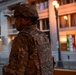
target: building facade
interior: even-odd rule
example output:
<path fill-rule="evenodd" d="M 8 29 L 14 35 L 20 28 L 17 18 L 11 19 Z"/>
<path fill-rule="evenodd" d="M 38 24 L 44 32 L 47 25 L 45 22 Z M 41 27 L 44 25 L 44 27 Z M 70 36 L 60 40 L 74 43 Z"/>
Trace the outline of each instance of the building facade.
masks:
<path fill-rule="evenodd" d="M 76 40 L 76 16 L 75 18 L 76 14 L 76 0 L 57 0 L 60 6 L 59 7 L 57 10 L 58 10 L 58 25 L 60 46 L 60 54 L 62 62 L 63 62 L 64 68 L 69 68 L 70 65 L 70 68 L 76 68 L 75 61 L 76 63 L 76 58 L 75 60 L 76 54 L 76 42 L 75 44 Z M 0 3 L 0 58 L 2 59 L 9 58 L 10 50 L 11 50 L 10 47 L 12 41 L 18 32 L 15 28 L 14 21 L 14 20 L 11 16 L 13 15 L 13 11 L 9 10 L 11 9 L 15 6 L 19 4 L 21 2 L 26 3 L 26 0 L 5 0 L 7 1 L 2 0 Z M 35 4 L 39 15 L 39 20 L 37 26 L 42 32 L 46 33 L 48 37 L 51 44 L 52 54 L 54 56 L 55 62 L 58 62 L 59 60 L 59 56 L 57 46 L 58 45 L 57 40 L 57 30 L 56 17 L 54 9 L 54 5 L 53 7 L 52 2 L 55 0 L 29 0 L 29 2 Z M 5 59 L 4 61 L 1 62 L 4 63 L 5 63 Z M 70 39 L 71 37 L 72 39 L 72 40 Z M 75 63 L 73 64 L 70 63 Z M 68 42 L 69 41 L 71 42 Z"/>

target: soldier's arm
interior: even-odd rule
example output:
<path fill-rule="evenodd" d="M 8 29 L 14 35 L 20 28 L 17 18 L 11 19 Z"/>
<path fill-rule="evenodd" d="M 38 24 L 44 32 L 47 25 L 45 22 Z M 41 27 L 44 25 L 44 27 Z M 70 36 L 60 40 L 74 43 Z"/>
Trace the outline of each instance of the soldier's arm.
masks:
<path fill-rule="evenodd" d="M 23 36 L 18 36 L 18 38 L 17 36 L 12 44 L 12 47 L 9 60 L 9 64 L 3 67 L 3 75 L 24 75 L 24 73 L 26 73 L 27 64 L 28 60 L 28 51 L 27 42 L 26 37 L 24 42 L 23 40 L 25 39 L 21 38 L 19 38 Z"/>

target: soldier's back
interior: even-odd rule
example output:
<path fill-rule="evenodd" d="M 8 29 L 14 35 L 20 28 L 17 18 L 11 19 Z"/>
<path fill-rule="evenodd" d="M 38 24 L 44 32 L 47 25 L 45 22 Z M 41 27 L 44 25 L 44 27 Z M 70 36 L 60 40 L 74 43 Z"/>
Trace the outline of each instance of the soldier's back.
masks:
<path fill-rule="evenodd" d="M 30 36 L 31 37 L 34 39 L 34 44 L 31 45 L 35 45 L 35 50 L 34 48 L 32 55 L 31 53 L 31 58 L 34 60 L 35 64 L 37 67 L 38 71 L 42 72 L 41 73 L 41 74 L 37 72 L 38 74 L 36 75 L 52 75 L 53 71 L 53 63 L 51 51 L 51 45 L 48 38 L 47 38 L 46 34 L 43 33 L 43 32 L 36 30 L 35 30 L 29 29 L 31 30 L 26 30 L 26 31 Z"/>

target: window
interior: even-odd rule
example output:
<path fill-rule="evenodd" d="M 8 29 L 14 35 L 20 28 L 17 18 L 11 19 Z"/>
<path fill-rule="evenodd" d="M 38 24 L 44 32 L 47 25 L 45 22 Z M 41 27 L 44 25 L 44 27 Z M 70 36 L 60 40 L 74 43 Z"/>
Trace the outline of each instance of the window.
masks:
<path fill-rule="evenodd" d="M 36 8 L 38 12 L 40 9 L 40 4 L 36 4 Z"/>
<path fill-rule="evenodd" d="M 42 3 L 44 2 L 40 3 L 40 10 L 44 10 L 44 3 Z"/>
<path fill-rule="evenodd" d="M 73 32 L 72 34 L 62 35 L 60 37 L 60 50 L 64 51 L 68 50 L 66 51 L 74 51 L 76 48 L 76 42 L 75 44 L 76 40 L 76 36 Z"/>
<path fill-rule="evenodd" d="M 74 0 L 58 0 L 59 5 L 63 5 L 75 2 Z"/>
<path fill-rule="evenodd" d="M 51 40 L 50 41 L 50 36 L 49 23 L 49 18 L 44 18 L 46 19 L 40 19 L 38 22 L 37 26 L 42 32 L 46 34 L 49 39 L 50 42 Z"/>
<path fill-rule="evenodd" d="M 75 49 L 75 34 L 69 34 L 71 35 L 67 35 L 67 50 L 70 51 L 74 51 Z"/>
<path fill-rule="evenodd" d="M 76 13 L 72 14 L 71 15 L 71 27 L 72 27 L 76 26 Z"/>
<path fill-rule="evenodd" d="M 60 38 L 60 50 L 65 51 L 67 50 L 67 39 L 66 35 L 61 35 Z"/>
<path fill-rule="evenodd" d="M 47 17 L 46 19 L 42 19 L 42 24 L 43 22 L 42 26 L 42 29 L 45 30 L 49 29 L 49 19 Z"/>
<path fill-rule="evenodd" d="M 37 11 L 40 11 L 45 9 L 48 8 L 48 1 L 44 1 L 44 2 L 37 3 L 36 5 Z"/>
<path fill-rule="evenodd" d="M 48 8 L 48 1 L 45 1 L 44 4 L 45 4 L 45 8 Z"/>
<path fill-rule="evenodd" d="M 68 15 L 62 15 L 64 16 L 60 16 L 59 19 L 60 24 L 60 28 L 64 28 L 69 27 Z"/>
<path fill-rule="evenodd" d="M 37 26 L 37 28 L 40 29 L 40 24 L 38 19 Z"/>
<path fill-rule="evenodd" d="M 68 4 L 73 2 L 73 0 L 66 0 L 67 5 Z"/>
<path fill-rule="evenodd" d="M 62 28 L 71 28 L 72 26 L 72 28 L 75 27 L 76 27 L 76 13 L 73 13 L 71 14 L 59 16 L 59 27 Z"/>

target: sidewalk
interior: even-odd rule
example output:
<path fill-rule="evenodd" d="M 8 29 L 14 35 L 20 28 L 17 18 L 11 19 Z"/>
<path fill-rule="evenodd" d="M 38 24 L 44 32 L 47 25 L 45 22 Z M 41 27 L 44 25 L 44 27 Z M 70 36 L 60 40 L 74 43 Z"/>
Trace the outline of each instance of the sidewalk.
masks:
<path fill-rule="evenodd" d="M 76 75 L 76 70 L 63 69 L 54 69 L 54 75 Z"/>

